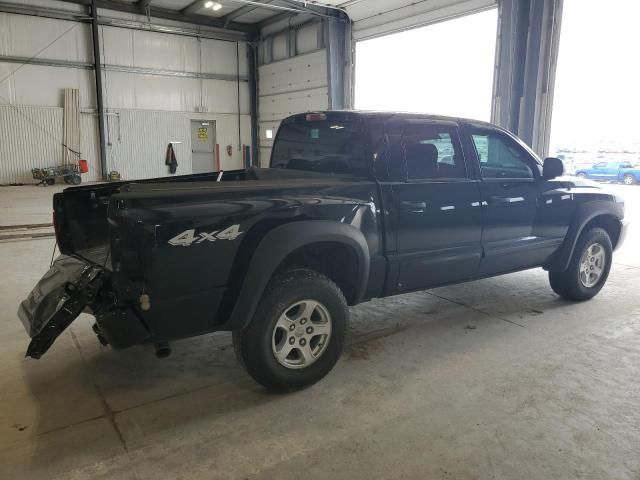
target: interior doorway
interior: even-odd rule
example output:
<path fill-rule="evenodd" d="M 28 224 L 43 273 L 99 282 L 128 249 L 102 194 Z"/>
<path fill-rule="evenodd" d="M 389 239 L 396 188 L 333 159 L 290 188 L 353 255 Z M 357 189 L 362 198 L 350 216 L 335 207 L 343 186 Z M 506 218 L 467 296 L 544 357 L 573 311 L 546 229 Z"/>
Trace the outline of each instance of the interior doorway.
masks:
<path fill-rule="evenodd" d="M 215 146 L 216 144 L 216 130 L 214 121 L 198 120 L 191 120 L 191 135 L 192 157 L 192 173 L 203 173 L 212 172 L 218 170 L 217 166 Z"/>

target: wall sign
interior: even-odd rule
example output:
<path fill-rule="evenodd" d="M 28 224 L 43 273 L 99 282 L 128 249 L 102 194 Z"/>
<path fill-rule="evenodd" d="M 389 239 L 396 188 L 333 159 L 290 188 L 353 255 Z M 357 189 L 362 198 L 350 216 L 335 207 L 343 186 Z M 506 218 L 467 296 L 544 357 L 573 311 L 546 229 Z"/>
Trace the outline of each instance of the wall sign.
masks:
<path fill-rule="evenodd" d="M 197 133 L 199 141 L 204 143 L 207 142 L 208 138 L 208 128 L 204 127 L 199 127 L 198 129 L 198 133 Z"/>

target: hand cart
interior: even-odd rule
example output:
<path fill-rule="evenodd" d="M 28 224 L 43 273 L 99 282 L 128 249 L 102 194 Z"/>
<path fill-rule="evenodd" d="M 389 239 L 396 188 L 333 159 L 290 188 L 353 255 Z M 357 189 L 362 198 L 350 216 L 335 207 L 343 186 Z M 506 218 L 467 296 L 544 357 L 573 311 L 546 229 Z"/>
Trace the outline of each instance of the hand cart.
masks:
<path fill-rule="evenodd" d="M 75 164 L 71 164 L 39 168 L 35 168 L 31 170 L 33 178 L 39 181 L 38 185 L 54 185 L 56 182 L 56 177 L 62 177 L 65 183 L 72 185 L 78 185 L 81 183 L 82 179 L 80 174 L 85 172 L 87 170 L 80 168 L 83 166 L 73 163 Z"/>

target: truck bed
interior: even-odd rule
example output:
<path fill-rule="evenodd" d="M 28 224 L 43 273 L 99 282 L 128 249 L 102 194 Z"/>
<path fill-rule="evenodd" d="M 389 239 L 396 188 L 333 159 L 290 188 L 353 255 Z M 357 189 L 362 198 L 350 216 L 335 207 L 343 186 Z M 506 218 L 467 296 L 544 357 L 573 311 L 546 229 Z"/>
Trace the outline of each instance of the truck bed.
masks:
<path fill-rule="evenodd" d="M 291 188 L 314 185 L 330 185 L 342 182 L 354 181 L 352 177 L 343 175 L 331 175 L 283 169 L 254 169 L 225 172 L 218 182 L 218 172 L 212 173 L 101 184 L 67 188 L 61 193 L 54 195 L 54 215 L 56 234 L 61 252 L 68 255 L 75 255 L 111 270 L 110 253 L 110 229 L 115 226 L 109 220 L 110 210 L 114 204 L 111 199 L 126 201 L 132 198 L 142 201 L 154 198 L 170 202 L 172 198 L 205 195 L 210 192 L 222 193 L 227 191 L 231 197 L 238 191 Z"/>

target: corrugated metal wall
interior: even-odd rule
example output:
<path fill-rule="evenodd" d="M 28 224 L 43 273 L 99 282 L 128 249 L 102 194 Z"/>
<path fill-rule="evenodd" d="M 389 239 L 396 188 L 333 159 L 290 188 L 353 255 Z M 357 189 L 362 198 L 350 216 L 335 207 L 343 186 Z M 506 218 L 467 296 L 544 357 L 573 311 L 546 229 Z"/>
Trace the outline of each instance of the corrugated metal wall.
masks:
<path fill-rule="evenodd" d="M 62 157 L 62 130 L 63 108 L 41 108 L 25 106 L 14 106 L 0 105 L 0 146 L 2 166 L 0 170 L 0 179 L 1 183 L 26 182 L 32 181 L 30 169 L 43 166 L 59 164 Z M 46 129 L 39 128 L 43 125 L 47 125 Z"/>
<path fill-rule="evenodd" d="M 80 131 L 81 135 L 80 142 L 80 147 L 81 157 L 87 160 L 89 169 L 88 173 L 83 175 L 83 181 L 98 181 L 101 179 L 100 158 L 100 154 L 98 136 L 98 121 L 97 114 L 93 113 L 81 113 L 80 118 Z"/>
<path fill-rule="evenodd" d="M 199 119 L 216 121 L 217 142 L 220 146 L 222 169 L 242 168 L 242 145 L 250 145 L 248 70 L 246 44 L 161 33 L 102 26 L 100 30 L 104 65 L 103 79 L 108 128 L 107 169 L 119 171 L 124 179 L 145 178 L 169 174 L 163 162 L 168 141 L 183 142 L 175 145 L 179 165 L 178 174 L 191 174 L 190 121 Z M 11 14 L 0 13 L 0 55 L 6 58 L 0 64 L 0 183 L 31 182 L 31 168 L 62 163 L 64 88 L 74 88 L 80 91 L 80 145 L 82 156 L 89 161 L 89 172 L 83 176 L 84 181 L 100 180 L 99 149 L 95 96 L 95 79 L 93 70 L 87 67 L 93 61 L 90 26 L 82 23 Z M 31 57 L 36 54 L 39 60 L 73 62 L 76 66 L 29 65 L 8 61 L 6 57 Z M 226 145 L 232 145 L 232 156 L 226 154 Z"/>
<path fill-rule="evenodd" d="M 233 115 L 199 114 L 133 110 L 116 110 L 107 117 L 110 157 L 109 170 L 116 170 L 125 178 L 142 178 L 168 176 L 170 172 L 164 162 L 168 142 L 174 142 L 174 150 L 178 163 L 177 174 L 191 174 L 191 137 L 190 124 L 191 120 L 208 120 L 216 123 L 216 141 L 220 146 L 220 161 L 221 169 L 226 170 L 241 168 L 236 151 L 238 139 L 237 134 L 237 117 Z M 250 116 L 244 115 L 241 119 L 241 127 L 244 132 L 250 132 Z M 232 145 L 235 154 L 230 158 L 226 152 L 226 145 Z"/>
<path fill-rule="evenodd" d="M 33 182 L 31 175 L 31 169 L 45 166 L 61 164 L 63 153 L 63 107 L 45 107 L 0 105 L 0 184 Z M 96 181 L 100 179 L 99 164 L 99 153 L 97 143 L 97 117 L 93 114 L 82 114 L 80 120 L 80 155 L 89 162 L 89 172 L 83 177 L 85 181 Z"/>

